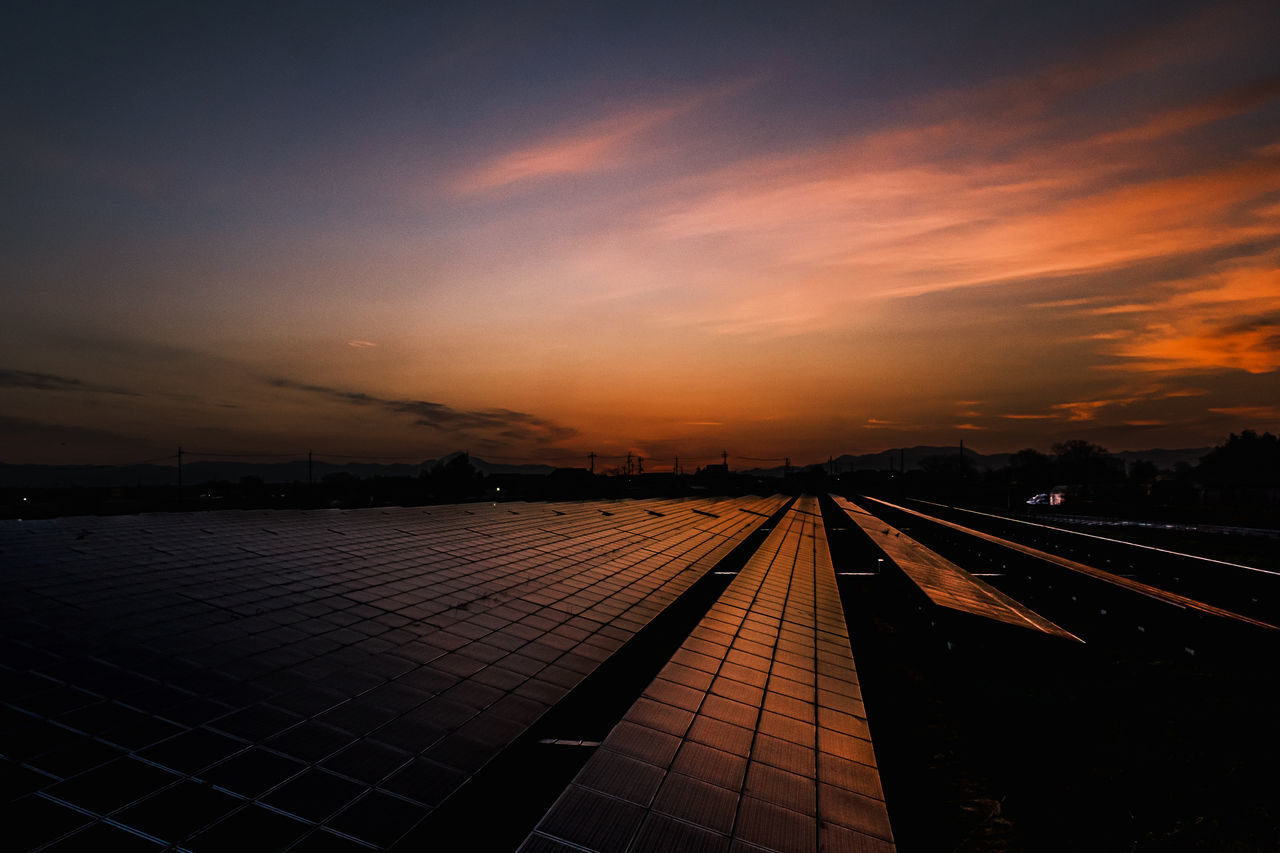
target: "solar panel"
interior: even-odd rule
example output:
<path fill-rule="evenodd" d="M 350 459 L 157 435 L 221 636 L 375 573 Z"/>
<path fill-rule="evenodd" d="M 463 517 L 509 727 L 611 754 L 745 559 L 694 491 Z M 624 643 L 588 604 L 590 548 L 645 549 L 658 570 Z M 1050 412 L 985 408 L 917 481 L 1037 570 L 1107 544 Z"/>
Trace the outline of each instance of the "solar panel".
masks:
<path fill-rule="evenodd" d="M 6 565 L 0 584 L 0 741 L 10 828 L 30 847 L 97 843 L 204 850 L 236 845 L 251 849 L 386 848 L 409 831 L 736 545 L 783 501 L 777 497 L 547 504 L 516 504 L 305 512 L 234 512 L 0 522 L 0 552 Z"/>
<path fill-rule="evenodd" d="M 527 838 L 520 850 L 658 851 L 681 850 L 894 850 L 894 844 L 817 500 L 806 495 L 795 504 Z"/>
<path fill-rule="evenodd" d="M 872 498 L 876 502 L 1009 549 L 1043 560 L 1114 586 L 1178 607 L 1270 630 L 1276 630 L 1277 626 L 1267 622 L 1234 612 L 1194 599 L 1054 554 L 922 513 L 918 511 Z"/>
<path fill-rule="evenodd" d="M 1049 635 L 1080 642 L 1079 638 L 978 578 L 845 498 L 832 496 L 837 504 L 935 605 Z"/>

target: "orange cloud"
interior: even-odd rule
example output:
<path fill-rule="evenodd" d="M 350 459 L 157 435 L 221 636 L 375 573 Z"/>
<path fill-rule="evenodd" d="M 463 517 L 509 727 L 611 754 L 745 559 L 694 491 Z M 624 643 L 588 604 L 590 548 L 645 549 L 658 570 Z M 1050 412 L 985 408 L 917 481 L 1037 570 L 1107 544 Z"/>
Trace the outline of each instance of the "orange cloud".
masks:
<path fill-rule="evenodd" d="M 1140 313 L 1152 310 L 1151 304 L 1131 303 L 1102 307 L 1088 310 L 1082 313 L 1095 316 L 1104 316 L 1118 314 Z"/>
<path fill-rule="evenodd" d="M 455 183 L 455 191 L 463 195 L 476 194 L 538 179 L 599 172 L 624 166 L 644 156 L 636 145 L 646 133 L 687 113 L 709 100 L 734 93 L 750 85 L 749 81 L 711 88 L 664 105 L 622 110 L 579 127 L 567 129 L 489 159 L 462 176 Z"/>
<path fill-rule="evenodd" d="M 532 179 L 598 171 L 615 166 L 621 161 L 623 144 L 659 120 L 658 116 L 633 116 L 628 118 L 599 123 L 569 137 L 545 141 L 497 157 L 484 164 L 458 182 L 457 189 L 464 194 L 481 192 Z"/>
<path fill-rule="evenodd" d="M 1065 413 L 1069 421 L 1087 421 L 1096 419 L 1100 410 L 1107 407 L 1118 405 L 1123 406 L 1133 403 L 1137 398 L 1125 398 L 1082 401 L 1054 404 L 1049 408 Z"/>
<path fill-rule="evenodd" d="M 1258 374 L 1280 369 L 1280 249 L 1258 255 L 1237 258 L 1209 269 L 1197 277 L 1152 285 L 1149 289 L 1160 298 L 1149 307 L 1147 325 L 1114 345 L 1109 352 L 1124 359 L 1124 368 L 1156 372 L 1179 372 L 1232 369 Z"/>
<path fill-rule="evenodd" d="M 1266 421 L 1280 420 L 1280 406 L 1247 406 L 1213 407 L 1208 410 L 1217 414 L 1225 414 L 1242 418 Z"/>
<path fill-rule="evenodd" d="M 1280 317 L 1221 328 L 1207 328 L 1200 332 L 1181 333 L 1173 324 L 1153 324 L 1139 339 L 1124 346 L 1118 353 L 1133 360 L 1126 368 L 1157 371 L 1201 371 L 1221 368 L 1236 369 L 1256 374 L 1267 373 L 1280 369 Z"/>
<path fill-rule="evenodd" d="M 980 115 L 898 128 L 852 139 L 818 151 L 752 160 L 685 183 L 671 202 L 643 213 L 636 233 L 616 238 L 594 261 L 626 275 L 665 252 L 683 261 L 685 270 L 719 306 L 712 328 L 733 333 L 756 333 L 771 328 L 789 334 L 842 325 L 839 310 L 878 299 L 1122 269 L 1271 238 L 1280 231 L 1280 158 L 1261 150 L 1243 153 L 1234 161 L 1205 161 L 1164 176 L 1149 167 L 1161 161 L 1160 146 L 1173 143 L 1150 130 L 1158 125 L 1170 136 L 1187 129 L 1187 120 L 1151 124 L 1141 135 L 1104 131 L 1082 139 L 1044 139 L 1048 123 L 1006 127 Z M 1119 302 L 1108 292 L 1029 302 L 1037 308 L 1091 307 L 1096 315 L 1141 314 L 1152 306 L 1143 297 Z M 1202 122 L 1272 102 L 1280 84 L 1266 83 L 1248 96 L 1223 95 L 1221 107 L 1196 111 Z"/>

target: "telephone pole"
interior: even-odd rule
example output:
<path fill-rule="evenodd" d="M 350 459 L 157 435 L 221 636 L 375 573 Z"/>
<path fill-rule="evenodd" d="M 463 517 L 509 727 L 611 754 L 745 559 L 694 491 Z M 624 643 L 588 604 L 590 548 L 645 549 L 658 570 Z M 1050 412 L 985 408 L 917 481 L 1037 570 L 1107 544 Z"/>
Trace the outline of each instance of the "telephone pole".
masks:
<path fill-rule="evenodd" d="M 596 456 L 595 452 L 589 452 L 588 456 L 589 458 L 589 472 L 594 475 L 594 464 Z"/>

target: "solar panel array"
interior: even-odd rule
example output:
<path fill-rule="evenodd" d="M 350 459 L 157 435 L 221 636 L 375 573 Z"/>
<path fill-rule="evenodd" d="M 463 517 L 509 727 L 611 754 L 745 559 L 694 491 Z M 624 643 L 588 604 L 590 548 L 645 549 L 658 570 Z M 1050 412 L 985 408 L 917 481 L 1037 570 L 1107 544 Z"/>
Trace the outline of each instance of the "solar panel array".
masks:
<path fill-rule="evenodd" d="M 1078 642 L 1079 638 L 978 578 L 845 498 L 832 496 L 836 503 L 935 605 Z"/>
<path fill-rule="evenodd" d="M 0 764 L 7 845 L 40 850 L 220 849 L 363 850 L 389 847 L 426 816 L 783 504 L 778 497 L 579 504 L 514 504 L 308 512 L 232 512 L 0 523 L 0 631 Z"/>
<path fill-rule="evenodd" d="M 1262 620 L 1228 610 L 1092 566 L 1032 547 L 882 500 L 871 498 L 869 500 L 957 531 L 1062 567 L 1122 589 L 1181 608 L 1269 630 L 1276 630 L 1277 626 Z"/>
<path fill-rule="evenodd" d="M 797 502 L 543 818 L 521 848 L 524 853 L 642 851 L 892 851 L 894 844 L 817 500 L 805 496 Z"/>

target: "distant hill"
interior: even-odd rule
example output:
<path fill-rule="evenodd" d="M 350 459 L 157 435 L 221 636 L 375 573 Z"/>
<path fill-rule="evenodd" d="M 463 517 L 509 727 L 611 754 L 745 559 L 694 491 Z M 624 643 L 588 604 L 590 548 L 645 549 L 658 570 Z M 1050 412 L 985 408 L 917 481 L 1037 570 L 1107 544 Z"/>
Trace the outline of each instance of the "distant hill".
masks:
<path fill-rule="evenodd" d="M 917 446 L 858 455 L 844 454 L 828 462 L 810 463 L 792 466 L 793 472 L 812 464 L 821 464 L 825 470 L 830 463 L 838 473 L 864 470 L 910 470 L 919 468 L 923 460 L 932 456 L 958 455 L 960 451 L 957 446 Z M 1137 460 L 1150 461 L 1162 470 L 1174 468 L 1179 461 L 1194 465 L 1213 448 L 1210 447 L 1187 449 L 1159 449 L 1117 452 L 1110 455 L 1124 461 L 1126 466 Z M 984 454 L 965 448 L 964 455 L 978 471 L 994 470 L 1006 467 L 1013 453 Z M 771 468 L 750 469 L 744 472 L 758 476 L 784 477 L 785 469 L 782 465 Z"/>
<path fill-rule="evenodd" d="M 959 454 L 959 447 L 917 446 L 909 448 L 887 450 L 876 453 L 855 455 L 845 454 L 828 461 L 793 464 L 790 470 L 797 471 L 814 464 L 820 464 L 825 471 L 830 465 L 839 473 L 863 470 L 901 470 L 905 465 L 905 471 L 920 467 L 922 460 L 930 456 L 949 455 L 954 456 Z M 979 471 L 1003 467 L 1007 465 L 1010 453 L 983 455 L 966 447 L 964 454 Z M 759 476 L 784 476 L 785 466 L 776 467 L 751 469 L 742 472 Z"/>

